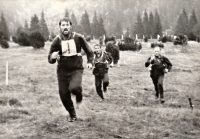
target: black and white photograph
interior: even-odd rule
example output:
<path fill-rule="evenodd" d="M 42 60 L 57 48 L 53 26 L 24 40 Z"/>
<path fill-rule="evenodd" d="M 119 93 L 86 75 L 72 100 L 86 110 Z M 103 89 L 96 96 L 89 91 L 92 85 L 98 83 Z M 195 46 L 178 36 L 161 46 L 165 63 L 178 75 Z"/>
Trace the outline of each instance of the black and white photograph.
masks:
<path fill-rule="evenodd" d="M 0 118 L 0 139 L 196 139 L 200 138 L 200 0 L 195 0 L 0 0 Z"/>

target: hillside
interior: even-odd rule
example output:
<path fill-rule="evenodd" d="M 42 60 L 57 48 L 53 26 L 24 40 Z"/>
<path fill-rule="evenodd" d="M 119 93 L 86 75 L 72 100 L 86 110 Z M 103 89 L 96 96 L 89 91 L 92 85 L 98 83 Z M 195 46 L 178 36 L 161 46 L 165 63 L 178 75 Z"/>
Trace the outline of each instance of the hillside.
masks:
<path fill-rule="evenodd" d="M 60 18 L 63 17 L 66 9 L 68 10 L 71 15 L 73 11 L 76 16 L 79 23 L 84 10 L 87 10 L 91 21 L 93 16 L 96 9 L 98 15 L 102 14 L 105 22 L 104 23 L 106 27 L 110 24 L 113 26 L 119 21 L 123 21 L 123 29 L 132 28 L 135 21 L 137 12 L 140 12 L 141 16 L 146 9 L 148 13 L 153 12 L 157 9 L 160 14 L 163 27 L 163 30 L 175 27 L 177 19 L 179 15 L 183 8 L 185 8 L 189 18 L 193 8 L 196 12 L 198 20 L 200 21 L 200 4 L 198 0 L 182 1 L 184 0 L 147 0 L 149 1 L 143 0 L 95 0 L 97 1 L 89 0 L 41 0 L 0 0 L 0 12 L 3 12 L 9 25 L 10 32 L 13 33 L 15 32 L 18 26 L 24 26 L 25 19 L 30 22 L 32 15 L 37 14 L 40 18 L 42 10 L 44 11 L 46 20 L 50 31 L 57 32 L 57 24 Z"/>

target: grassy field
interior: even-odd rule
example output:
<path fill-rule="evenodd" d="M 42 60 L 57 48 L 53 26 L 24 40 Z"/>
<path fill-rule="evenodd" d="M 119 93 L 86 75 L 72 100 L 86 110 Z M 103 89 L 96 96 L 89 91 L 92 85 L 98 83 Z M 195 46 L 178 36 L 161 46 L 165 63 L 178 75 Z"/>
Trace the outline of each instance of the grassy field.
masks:
<path fill-rule="evenodd" d="M 152 51 L 150 47 L 150 43 L 142 43 L 143 49 L 139 53 L 128 51 L 120 52 L 120 67 L 114 67 L 109 70 L 110 84 L 107 95 L 105 93 L 105 101 L 99 103 L 99 99 L 94 87 L 94 77 L 91 70 L 85 68 L 83 78 L 83 101 L 78 107 L 75 103 L 78 121 L 71 123 L 67 121 L 68 114 L 64 108 L 59 98 L 56 73 L 56 64 L 53 65 L 48 63 L 47 59 L 50 43 L 47 42 L 44 49 L 35 50 L 31 47 L 22 47 L 12 43 L 9 49 L 0 49 L 0 130 L 0 138 L 3 139 L 102 139 L 114 139 L 116 138 L 129 139 L 195 139 L 200 138 L 200 48 L 200 44 L 195 42 L 189 42 L 189 47 L 175 46 L 171 43 L 166 43 L 163 52 L 170 60 L 173 65 L 173 70 L 165 76 L 164 85 L 166 103 L 162 105 L 154 99 L 154 88 L 147 69 L 143 66 L 146 59 L 151 55 Z M 9 64 L 9 86 L 5 85 L 6 60 Z M 188 97 L 191 97 L 194 107 L 193 111 L 189 106 Z M 84 55 L 84 66 L 86 66 L 86 58 Z M 94 41 L 90 43 L 91 46 L 97 42 Z"/>

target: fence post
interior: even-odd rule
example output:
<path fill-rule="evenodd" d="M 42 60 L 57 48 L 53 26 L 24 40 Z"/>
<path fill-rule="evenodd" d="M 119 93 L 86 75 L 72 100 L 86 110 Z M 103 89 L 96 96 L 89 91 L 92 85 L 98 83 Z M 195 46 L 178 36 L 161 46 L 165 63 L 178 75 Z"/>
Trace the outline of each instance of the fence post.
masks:
<path fill-rule="evenodd" d="M 8 85 L 8 60 L 6 63 L 6 85 Z"/>

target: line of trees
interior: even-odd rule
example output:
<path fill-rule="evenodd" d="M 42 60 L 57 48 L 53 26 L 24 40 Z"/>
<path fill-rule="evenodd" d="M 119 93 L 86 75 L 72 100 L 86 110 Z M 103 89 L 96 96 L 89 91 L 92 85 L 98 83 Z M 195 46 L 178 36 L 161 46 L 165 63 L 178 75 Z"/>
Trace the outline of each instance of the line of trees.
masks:
<path fill-rule="evenodd" d="M 36 13 L 35 15 L 31 17 L 30 26 L 30 28 L 27 21 L 25 21 L 24 26 L 25 27 L 18 27 L 15 35 L 12 40 L 19 44 L 25 46 L 30 46 L 30 45 L 34 47 L 35 48 L 39 48 L 44 47 L 44 42 L 48 40 L 50 35 L 48 27 L 46 23 L 45 16 L 44 18 L 44 13 L 42 10 L 40 21 Z"/>
<path fill-rule="evenodd" d="M 133 26 L 132 31 L 132 35 L 135 36 L 136 36 L 137 33 L 138 38 L 143 38 L 143 35 L 148 38 L 156 38 L 158 34 L 159 35 L 162 35 L 162 26 L 160 18 L 160 16 L 157 10 L 156 9 L 155 14 L 154 16 L 152 12 L 150 12 L 149 16 L 146 10 L 144 12 L 143 19 L 138 11 L 137 16 L 137 18 Z"/>
<path fill-rule="evenodd" d="M 143 18 L 141 17 L 139 12 L 138 12 L 136 21 L 132 26 L 131 30 L 130 32 L 128 27 L 127 29 L 126 27 L 125 36 L 131 36 L 129 35 L 135 36 L 137 33 L 139 38 L 141 38 L 144 36 L 150 38 L 150 37 L 155 38 L 157 37 L 157 34 L 162 35 L 162 27 L 160 18 L 159 14 L 157 10 L 155 11 L 155 15 L 151 12 L 149 16 L 147 12 L 145 10 Z M 73 30 L 78 32 L 84 35 L 85 36 L 91 36 L 97 39 L 105 34 L 106 36 L 106 31 L 104 25 L 104 21 L 101 15 L 101 14 L 98 16 L 96 11 L 94 11 L 94 15 L 92 20 L 91 22 L 88 14 L 86 10 L 85 11 L 82 15 L 81 17 L 80 24 L 78 24 L 76 17 L 72 11 L 70 18 L 68 10 L 66 10 L 65 15 L 65 17 L 68 17 L 72 20 L 73 26 Z M 121 38 L 121 35 L 124 34 L 124 27 L 122 27 L 122 21 L 117 21 L 116 23 L 112 25 L 112 27 L 114 30 L 113 34 L 111 34 L 117 37 L 115 38 Z"/>
<path fill-rule="evenodd" d="M 0 31 L 2 35 L 1 37 L 2 37 L 7 40 L 9 40 L 9 33 L 7 23 L 4 17 L 4 15 L 2 12 L 0 19 Z"/>
<path fill-rule="evenodd" d="M 121 26 L 125 24 L 120 20 L 111 25 L 114 30 L 112 35 L 117 38 L 121 38 L 121 35 L 124 34 L 129 37 L 132 36 L 134 39 L 137 33 L 139 39 L 144 37 L 149 38 L 155 38 L 159 35 L 163 35 L 162 23 L 158 12 L 156 9 L 154 15 L 151 10 L 149 14 L 145 9 L 143 15 L 139 12 L 137 13 L 137 17 L 135 21 L 130 28 Z M 74 13 L 69 14 L 67 9 L 64 16 L 68 17 L 72 20 L 73 26 L 73 31 L 83 34 L 85 36 L 90 36 L 93 38 L 97 39 L 102 36 L 106 34 L 104 23 L 104 19 L 100 13 L 99 16 L 95 10 L 91 21 L 89 15 L 86 10 L 84 12 L 81 17 L 80 21 L 78 22 L 76 17 Z M 45 20 L 44 12 L 42 10 L 40 20 L 36 14 L 32 18 L 31 16 L 30 27 L 27 21 L 24 22 L 24 26 L 18 27 L 16 32 L 13 38 L 13 40 L 21 45 L 29 46 L 32 41 L 30 41 L 30 36 L 34 37 L 33 33 L 37 34 L 36 38 L 39 37 L 44 38 L 38 40 L 44 40 L 44 41 L 48 40 L 50 35 L 49 30 L 47 24 Z M 173 30 L 175 35 L 187 35 L 190 40 L 196 40 L 197 37 L 200 37 L 200 24 L 197 19 L 196 14 L 194 9 L 189 17 L 185 10 L 184 8 L 178 17 L 176 26 Z M 6 39 L 4 40 L 9 40 L 9 32 L 6 21 L 2 12 L 0 20 L 0 37 Z M 53 31 L 50 36 L 55 36 Z M 106 20 L 106 24 L 110 24 L 110 22 Z"/>
<path fill-rule="evenodd" d="M 200 37 L 200 30 L 199 26 L 200 26 L 197 19 L 195 11 L 193 10 L 190 16 L 189 15 L 189 19 L 187 14 L 185 10 L 186 9 L 183 9 L 181 14 L 180 14 L 178 18 L 177 23 L 175 30 L 175 35 L 187 35 L 189 40 L 196 40 L 196 37 Z"/>
<path fill-rule="evenodd" d="M 7 23 L 4 17 L 4 15 L 2 12 L 0 19 L 0 44 L 2 48 L 9 48 L 9 45 L 7 41 L 9 40 L 9 32 L 8 28 Z"/>
<path fill-rule="evenodd" d="M 146 10 L 143 12 L 143 16 L 140 15 L 140 12 L 137 13 L 137 17 L 135 23 L 132 23 L 131 30 L 127 27 L 122 27 L 123 21 L 117 21 L 114 25 L 113 23 L 112 27 L 114 31 L 112 35 L 116 36 L 116 38 L 121 38 L 122 33 L 126 36 L 132 36 L 134 39 L 137 33 L 138 38 L 144 38 L 142 37 L 149 38 L 157 38 L 157 35 L 167 35 L 162 32 L 164 32 L 160 16 L 157 10 L 156 9 L 154 15 L 152 11 L 148 14 Z M 74 14 L 75 13 L 72 13 L 70 18 L 71 18 L 73 23 L 75 23 L 73 27 L 74 27 L 74 30 L 86 36 L 89 35 L 94 37 L 97 38 L 105 34 L 106 34 L 105 28 L 104 25 L 104 21 L 100 13 L 99 17 L 98 19 L 96 11 L 94 11 L 94 15 L 92 21 L 90 22 L 89 16 L 86 10 L 82 15 L 79 25 L 78 23 Z M 187 35 L 190 41 L 191 40 L 195 40 L 197 38 L 196 37 L 200 36 L 200 32 L 198 27 L 200 26 L 198 23 L 195 11 L 193 10 L 189 19 L 187 15 L 185 9 L 183 9 L 182 13 L 178 16 L 177 23 L 176 27 L 171 30 L 174 30 L 174 35 Z M 68 16 L 70 15 L 68 14 L 64 14 Z"/>
<path fill-rule="evenodd" d="M 90 37 L 95 38 L 97 39 L 102 36 L 106 34 L 106 32 L 104 26 L 104 21 L 101 15 L 101 14 L 98 16 L 96 11 L 95 10 L 94 15 L 91 23 L 89 15 L 86 10 L 84 12 L 81 17 L 80 24 L 78 22 L 74 13 L 72 12 L 70 17 L 68 10 L 66 8 L 65 17 L 66 17 L 70 18 L 72 21 L 73 27 L 73 31 L 83 34 L 85 36 L 92 36 Z"/>

